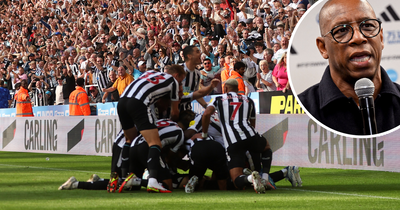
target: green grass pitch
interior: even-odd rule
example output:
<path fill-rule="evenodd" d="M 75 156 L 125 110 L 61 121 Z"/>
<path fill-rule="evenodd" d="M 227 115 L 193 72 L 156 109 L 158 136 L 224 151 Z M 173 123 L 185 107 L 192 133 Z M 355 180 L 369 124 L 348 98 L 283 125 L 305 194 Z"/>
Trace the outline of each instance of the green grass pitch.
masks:
<path fill-rule="evenodd" d="M 177 209 L 181 210 L 192 209 L 239 209 L 243 210 L 260 209 L 342 209 L 350 210 L 355 209 L 400 209 L 400 173 L 387 172 L 329 169 L 301 168 L 300 172 L 303 182 L 303 188 L 292 188 L 289 182 L 284 180 L 277 183 L 278 190 L 268 191 L 264 194 L 257 194 L 250 188 L 243 191 L 199 191 L 192 194 L 186 194 L 183 189 L 176 190 L 170 194 L 149 194 L 145 190 L 112 194 L 105 191 L 73 190 L 58 191 L 57 188 L 71 176 L 75 176 L 79 181 L 85 181 L 95 172 L 101 177 L 108 178 L 109 174 L 111 157 L 28 153 L 6 152 L 0 152 L 0 209 L 41 209 L 108 209 Z M 283 167 L 273 166 L 271 171 L 277 171 Z"/>

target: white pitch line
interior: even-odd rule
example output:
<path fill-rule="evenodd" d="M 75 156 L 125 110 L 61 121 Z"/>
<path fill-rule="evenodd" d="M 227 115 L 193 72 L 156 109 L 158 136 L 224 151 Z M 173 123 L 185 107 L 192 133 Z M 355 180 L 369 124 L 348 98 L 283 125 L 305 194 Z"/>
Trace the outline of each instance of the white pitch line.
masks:
<path fill-rule="evenodd" d="M 300 191 L 307 192 L 320 193 L 331 194 L 347 196 L 365 197 L 372 198 L 384 199 L 395 200 L 400 200 L 400 198 L 388 197 L 379 196 L 365 195 L 355 194 L 347 193 L 333 192 L 325 191 L 307 190 L 296 189 L 282 188 L 278 188 L 281 189 L 287 190 Z"/>
<path fill-rule="evenodd" d="M 111 173 L 99 172 L 90 171 L 74 170 L 68 169 L 52 168 L 39 167 L 31 166 L 26 166 L 16 165 L 4 164 L 0 164 L 0 166 L 15 167 L 26 168 L 43 169 L 51 170 L 64 171 L 68 171 L 79 172 L 88 173 L 105 174 L 109 174 Z"/>
<path fill-rule="evenodd" d="M 334 192 L 324 191 L 308 190 L 296 189 L 284 188 L 280 188 L 278 189 L 297 191 L 307 192 L 318 193 L 332 194 L 339 195 L 348 196 L 363 197 L 374 198 L 383 199 L 396 200 L 400 200 L 400 198 L 387 197 L 379 196 L 364 195 L 347 193 Z M 51 170 L 66 171 L 70 171 L 88 173 L 107 174 L 109 174 L 110 173 L 102 172 L 87 171 L 77 170 L 66 169 L 54 168 L 47 168 L 43 167 L 27 166 L 16 165 L 4 164 L 0 164 L 0 166 L 14 167 L 27 168 L 44 169 Z"/>

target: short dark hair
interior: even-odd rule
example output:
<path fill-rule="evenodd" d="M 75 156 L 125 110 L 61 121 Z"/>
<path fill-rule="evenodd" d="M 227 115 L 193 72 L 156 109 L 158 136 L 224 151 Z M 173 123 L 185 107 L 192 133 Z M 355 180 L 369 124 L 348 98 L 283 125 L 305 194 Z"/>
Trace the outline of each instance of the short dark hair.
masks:
<path fill-rule="evenodd" d="M 83 87 L 84 85 L 84 79 L 82 78 L 78 78 L 76 81 L 77 86 Z"/>
<path fill-rule="evenodd" d="M 241 61 L 239 61 L 235 63 L 234 68 L 235 71 L 241 69 L 242 68 L 246 68 L 246 64 Z"/>
<path fill-rule="evenodd" d="M 188 55 L 192 53 L 193 53 L 194 49 L 198 47 L 192 45 L 190 46 L 188 46 L 183 49 L 183 55 L 185 60 L 188 60 Z"/>
<path fill-rule="evenodd" d="M 203 62 L 207 60 L 209 60 L 211 63 L 211 59 L 209 58 L 205 58 L 203 61 Z"/>
<path fill-rule="evenodd" d="M 196 114 L 191 110 L 186 110 L 179 113 L 179 122 L 185 127 L 182 129 L 187 129 L 189 126 L 191 121 L 194 120 Z"/>

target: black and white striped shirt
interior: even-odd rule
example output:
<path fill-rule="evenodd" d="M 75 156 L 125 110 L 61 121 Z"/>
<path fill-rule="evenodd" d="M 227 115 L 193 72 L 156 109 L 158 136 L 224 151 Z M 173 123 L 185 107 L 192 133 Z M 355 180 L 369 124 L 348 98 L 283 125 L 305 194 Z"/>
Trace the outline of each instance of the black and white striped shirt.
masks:
<path fill-rule="evenodd" d="M 177 81 L 169 74 L 150 70 L 142 74 L 139 78 L 128 85 L 123 93 L 122 92 L 121 98 L 125 97 L 130 98 L 135 98 L 143 102 L 147 106 L 155 103 L 159 99 L 164 96 L 169 94 L 172 101 L 178 101 L 179 99 L 178 90 L 179 92 L 179 85 Z"/>
<path fill-rule="evenodd" d="M 186 63 L 183 64 L 184 69 L 186 72 L 187 73 L 185 78 L 182 82 L 183 88 L 183 93 L 186 95 L 197 90 L 198 90 L 200 82 L 200 72 L 196 69 L 193 71 L 189 70 L 186 65 Z"/>
<path fill-rule="evenodd" d="M 176 153 L 180 147 L 184 142 L 184 134 L 182 130 L 178 125 L 178 124 L 172 121 L 163 119 L 156 122 L 162 146 L 162 148 L 168 146 L 172 152 Z M 137 136 L 132 142 L 131 147 L 133 147 L 141 144 L 147 141 L 145 139 L 142 135 Z"/>
<path fill-rule="evenodd" d="M 223 137 L 221 131 L 221 125 L 217 115 L 215 114 L 213 114 L 210 118 L 210 125 L 208 129 L 208 135 L 213 137 L 215 141 L 216 141 L 222 145 L 223 147 L 224 145 Z M 202 115 L 197 114 L 192 124 L 192 121 L 188 129 L 195 130 L 197 133 L 202 131 Z"/>
<path fill-rule="evenodd" d="M 110 81 L 107 73 L 108 73 L 106 68 L 104 65 L 103 70 L 101 70 L 96 67 L 94 71 L 94 76 L 95 76 L 97 80 L 97 84 L 99 88 L 100 93 L 101 92 L 103 88 L 107 88 L 107 85 L 109 82 Z"/>
<path fill-rule="evenodd" d="M 45 106 L 49 105 L 47 103 L 47 99 L 45 94 L 45 90 L 42 88 L 36 88 L 33 90 L 33 94 L 34 106 Z"/>
<path fill-rule="evenodd" d="M 164 72 L 164 70 L 165 66 L 169 65 L 171 63 L 169 58 L 168 56 L 164 56 L 164 58 L 161 58 L 161 55 L 159 58 L 160 67 L 160 71 L 163 72 Z"/>
<path fill-rule="evenodd" d="M 80 76 L 81 74 L 79 70 L 79 68 L 78 64 L 74 63 L 71 65 L 69 65 L 73 75 L 76 76 Z"/>
<path fill-rule="evenodd" d="M 214 101 L 207 106 L 213 106 L 218 112 L 219 120 L 221 121 L 222 133 L 224 140 L 225 149 L 226 148 L 240 140 L 245 140 L 252 137 L 256 135 L 256 131 L 251 125 L 249 119 L 255 119 L 255 108 L 253 100 L 246 96 L 240 95 L 234 92 L 230 92 L 217 97 L 216 97 Z"/>
<path fill-rule="evenodd" d="M 114 140 L 114 144 L 118 145 L 118 147 L 123 148 L 124 145 L 126 141 L 124 134 L 123 129 L 121 129 L 120 132 L 119 132 Z"/>
<path fill-rule="evenodd" d="M 171 29 L 166 30 L 166 34 L 168 33 L 172 33 L 170 34 L 175 35 L 175 29 L 171 28 Z"/>

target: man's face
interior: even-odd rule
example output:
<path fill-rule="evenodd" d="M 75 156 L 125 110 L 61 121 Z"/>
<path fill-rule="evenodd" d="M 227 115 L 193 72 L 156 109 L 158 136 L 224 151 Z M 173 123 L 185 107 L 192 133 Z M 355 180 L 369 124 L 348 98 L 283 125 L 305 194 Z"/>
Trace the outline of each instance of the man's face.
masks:
<path fill-rule="evenodd" d="M 136 48 L 137 49 L 133 50 L 133 55 L 135 58 L 140 57 L 140 50 Z"/>
<path fill-rule="evenodd" d="M 120 67 L 118 69 L 118 75 L 121 76 L 125 76 L 126 72 L 126 70 L 124 68 Z"/>
<path fill-rule="evenodd" d="M 212 68 L 211 61 L 210 60 L 206 60 L 203 62 L 204 68 L 206 71 L 210 71 Z"/>
<path fill-rule="evenodd" d="M 270 54 L 266 51 L 263 53 L 263 57 L 265 61 L 266 60 L 269 62 L 271 62 L 272 55 Z"/>
<path fill-rule="evenodd" d="M 116 79 L 116 73 L 114 71 L 110 71 L 109 77 L 111 81 L 115 81 Z"/>
<path fill-rule="evenodd" d="M 246 39 L 249 37 L 249 31 L 245 30 L 242 32 L 242 35 L 245 40 Z"/>
<path fill-rule="evenodd" d="M 382 51 L 384 47 L 383 38 L 383 32 L 382 28 L 378 35 L 372 38 L 367 38 L 362 35 L 359 29 L 360 22 L 367 19 L 376 19 L 374 11 L 366 1 L 358 1 L 336 0 L 323 12 L 320 25 L 322 34 L 326 34 L 334 27 L 340 24 L 351 24 L 354 30 L 353 38 L 347 43 L 337 43 L 330 34 L 317 38 L 317 45 L 321 54 L 324 58 L 329 60 L 329 63 L 333 80 L 337 79 L 345 81 L 349 83 L 353 83 L 359 79 L 366 77 L 372 79 L 380 73 L 380 63 Z"/>
<path fill-rule="evenodd" d="M 32 69 L 36 69 L 36 63 L 34 62 L 30 62 L 32 63 L 29 63 L 30 68 Z"/>
<path fill-rule="evenodd" d="M 256 46 L 255 47 L 255 48 L 257 52 L 258 53 L 262 53 L 263 49 L 263 47 L 259 45 L 258 45 Z"/>
<path fill-rule="evenodd" d="M 280 49 L 280 45 L 278 44 L 274 44 L 273 48 L 274 52 L 278 51 Z"/>
<path fill-rule="evenodd" d="M 195 64 L 201 64 L 201 52 L 196 46 L 193 50 L 193 52 L 191 58 Z"/>
<path fill-rule="evenodd" d="M 92 96 L 96 96 L 98 92 L 97 88 L 94 89 L 90 91 L 90 92 Z"/>
<path fill-rule="evenodd" d="M 245 71 L 245 67 L 243 67 L 238 70 L 236 71 L 242 76 L 243 76 Z"/>
<path fill-rule="evenodd" d="M 224 50 L 225 50 L 223 46 L 224 45 L 218 45 L 218 53 L 223 54 Z"/>
<path fill-rule="evenodd" d="M 282 2 L 286 7 L 290 2 L 290 0 L 282 0 Z"/>
<path fill-rule="evenodd" d="M 96 61 L 97 64 L 99 65 L 103 65 L 103 59 L 101 58 L 97 58 Z"/>
<path fill-rule="evenodd" d="M 289 41 L 286 37 L 282 37 L 281 43 L 282 49 L 287 49 L 288 47 Z"/>

